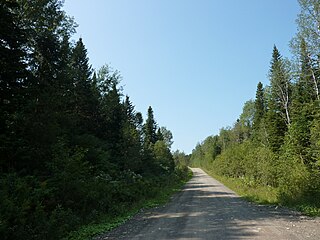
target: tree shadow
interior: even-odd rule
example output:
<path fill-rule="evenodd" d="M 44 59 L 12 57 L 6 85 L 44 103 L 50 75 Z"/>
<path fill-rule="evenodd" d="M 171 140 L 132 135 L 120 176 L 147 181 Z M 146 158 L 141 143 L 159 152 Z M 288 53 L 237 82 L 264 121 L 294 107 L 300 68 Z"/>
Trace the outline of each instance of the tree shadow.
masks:
<path fill-rule="evenodd" d="M 290 222 L 299 221 L 299 216 L 288 210 L 277 209 L 273 206 L 267 206 L 250 203 L 236 195 L 235 193 L 207 175 L 201 172 L 196 171 L 193 177 L 185 186 L 181 192 L 175 195 L 170 203 L 165 206 L 157 208 L 137 216 L 124 225 L 115 230 L 110 233 L 106 234 L 106 238 L 98 238 L 101 239 L 156 239 L 162 240 L 185 239 L 253 239 L 270 234 L 267 229 L 271 229 L 275 226 L 270 226 L 270 222 L 274 222 L 283 219 Z M 201 178 L 201 182 L 199 184 L 199 178 Z M 268 239 L 267 237 L 262 239 Z"/>

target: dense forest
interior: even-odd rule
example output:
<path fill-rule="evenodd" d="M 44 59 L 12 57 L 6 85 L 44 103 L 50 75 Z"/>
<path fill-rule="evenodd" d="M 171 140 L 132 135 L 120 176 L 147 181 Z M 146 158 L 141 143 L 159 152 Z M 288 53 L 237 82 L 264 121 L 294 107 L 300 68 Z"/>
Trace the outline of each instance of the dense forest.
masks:
<path fill-rule="evenodd" d="M 297 19 L 297 33 L 290 43 L 293 55 L 293 59 L 284 58 L 275 45 L 273 49 L 268 77 L 270 81 L 265 87 L 260 81 L 257 86 L 255 99 L 247 101 L 244 105 L 242 113 L 232 127 L 222 128 L 218 135 L 208 137 L 196 146 L 192 153 L 191 162 L 192 166 L 200 166 L 216 175 L 239 180 L 252 188 L 263 187 L 275 190 L 277 194 L 278 202 L 284 204 L 305 204 L 319 210 L 320 204 L 320 99 L 319 93 L 320 83 L 320 2 L 311 0 L 299 0 L 301 11 Z"/>
<path fill-rule="evenodd" d="M 154 116 L 153 109 L 149 107 L 145 121 L 142 114 L 136 111 L 128 96 L 124 96 L 120 83 L 121 75 L 106 64 L 96 71 L 91 67 L 83 40 L 74 41 L 70 39 L 75 32 L 76 24 L 62 9 L 63 0 L 6 0 L 0 2 L 0 233 L 1 239 L 60 239 L 79 226 L 97 221 L 104 216 L 116 216 L 129 209 L 137 203 L 153 197 L 165 187 L 185 177 L 186 170 L 176 165 L 170 149 L 172 142 L 172 133 L 164 127 L 159 127 Z"/>

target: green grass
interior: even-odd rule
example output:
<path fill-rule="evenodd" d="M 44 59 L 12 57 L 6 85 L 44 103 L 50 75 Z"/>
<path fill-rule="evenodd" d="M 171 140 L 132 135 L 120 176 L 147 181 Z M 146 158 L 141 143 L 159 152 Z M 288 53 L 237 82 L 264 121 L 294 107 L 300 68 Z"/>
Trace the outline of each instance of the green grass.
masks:
<path fill-rule="evenodd" d="M 223 176 L 218 175 L 213 172 L 215 171 L 209 170 L 205 170 L 208 174 L 216 179 L 235 192 L 240 196 L 246 200 L 260 204 L 279 205 L 287 207 L 292 209 L 297 210 L 309 216 L 320 216 L 320 208 L 306 201 L 301 203 L 302 202 L 298 202 L 292 203 L 282 202 L 279 198 L 279 190 L 276 188 L 266 186 L 262 186 L 257 184 L 253 185 L 248 184 L 247 182 L 242 179 L 236 178 L 230 178 Z"/>
<path fill-rule="evenodd" d="M 308 215 L 308 216 L 317 217 L 315 216 L 320 216 L 320 208 L 312 205 L 306 204 L 297 204 L 299 205 L 295 205 L 294 208 Z"/>
<path fill-rule="evenodd" d="M 266 186 L 248 184 L 247 182 L 242 179 L 236 178 L 229 178 L 224 176 L 220 176 L 209 170 L 208 174 L 221 182 L 226 186 L 234 191 L 240 196 L 250 201 L 255 202 L 261 204 L 279 204 L 278 195 L 278 190 L 275 188 L 270 187 Z"/>
<path fill-rule="evenodd" d="M 111 230 L 119 226 L 125 222 L 130 219 L 142 209 L 146 209 L 154 207 L 165 204 L 169 201 L 171 196 L 175 193 L 181 190 L 182 186 L 192 177 L 192 172 L 188 169 L 188 174 L 185 178 L 168 185 L 161 189 L 159 189 L 158 194 L 152 198 L 143 200 L 134 204 L 130 207 L 124 208 L 118 216 L 114 217 L 106 216 L 99 221 L 98 222 L 83 226 L 79 229 L 70 233 L 64 240 L 85 240 L 90 239 L 97 235 Z"/>

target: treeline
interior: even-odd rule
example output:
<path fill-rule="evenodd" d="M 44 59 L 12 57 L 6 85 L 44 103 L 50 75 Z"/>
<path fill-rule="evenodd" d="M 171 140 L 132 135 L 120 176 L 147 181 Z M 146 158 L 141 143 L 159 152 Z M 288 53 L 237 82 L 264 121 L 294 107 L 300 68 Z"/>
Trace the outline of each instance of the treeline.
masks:
<path fill-rule="evenodd" d="M 265 186 L 277 189 L 279 202 L 287 204 L 298 204 L 303 203 L 320 208 L 320 102 L 319 98 L 320 76 L 320 36 L 319 31 L 320 1 L 300 0 L 301 12 L 297 18 L 298 32 L 291 42 L 291 47 L 294 54 L 294 59 L 290 61 L 282 57 L 278 49 L 274 46 L 270 65 L 269 76 L 270 84 L 264 87 L 260 81 L 257 87 L 256 98 L 245 103 L 242 114 L 232 127 L 222 128 L 218 136 L 211 136 L 206 139 L 193 150 L 191 158 L 192 165 L 199 166 L 223 176 L 240 179 L 249 186 Z"/>
<path fill-rule="evenodd" d="M 172 133 L 164 127 L 159 128 L 154 117 L 153 110 L 149 107 L 146 120 L 143 121 L 142 114 L 136 111 L 128 96 L 123 96 L 120 80 L 120 74 L 106 65 L 96 71 L 92 69 L 87 55 L 87 51 L 81 38 L 76 42 L 69 40 L 75 32 L 76 23 L 62 9 L 62 0 L 5 0 L 0 2 L 0 233 L 1 239 L 58 239 L 66 236 L 68 232 L 75 229 L 81 225 L 93 222 L 105 216 L 116 216 L 130 208 L 140 201 L 153 197 L 163 188 L 184 177 L 184 172 L 177 170 L 170 149 L 172 142 Z"/>

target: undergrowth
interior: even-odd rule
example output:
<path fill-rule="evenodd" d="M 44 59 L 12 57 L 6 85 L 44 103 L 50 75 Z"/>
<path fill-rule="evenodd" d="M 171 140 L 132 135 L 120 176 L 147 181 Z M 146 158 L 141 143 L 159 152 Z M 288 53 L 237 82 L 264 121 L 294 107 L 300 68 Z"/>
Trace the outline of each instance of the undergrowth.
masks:
<path fill-rule="evenodd" d="M 100 220 L 90 224 L 83 226 L 77 230 L 72 232 L 65 238 L 62 240 L 81 240 L 92 239 L 93 237 L 111 230 L 119 226 L 124 223 L 130 219 L 142 209 L 147 209 L 161 205 L 162 205 L 168 202 L 170 198 L 174 193 L 179 191 L 182 187 L 192 176 L 191 170 L 178 170 L 174 176 L 172 176 L 168 184 L 157 189 L 157 194 L 152 197 L 148 199 L 143 199 L 138 202 L 133 204 L 129 206 L 124 206 L 119 213 L 115 216 L 111 216 L 107 215 L 101 218 Z"/>
<path fill-rule="evenodd" d="M 303 199 L 298 202 L 282 201 L 279 195 L 279 189 L 274 187 L 267 186 L 263 186 L 256 184 L 248 184 L 248 182 L 243 179 L 239 178 L 229 178 L 225 176 L 221 176 L 216 174 L 213 170 L 205 170 L 208 174 L 218 180 L 226 186 L 235 192 L 240 196 L 246 200 L 260 204 L 272 205 L 276 205 L 288 207 L 292 209 L 297 210 L 309 216 L 320 216 L 320 208 L 315 205 L 303 200 Z"/>

